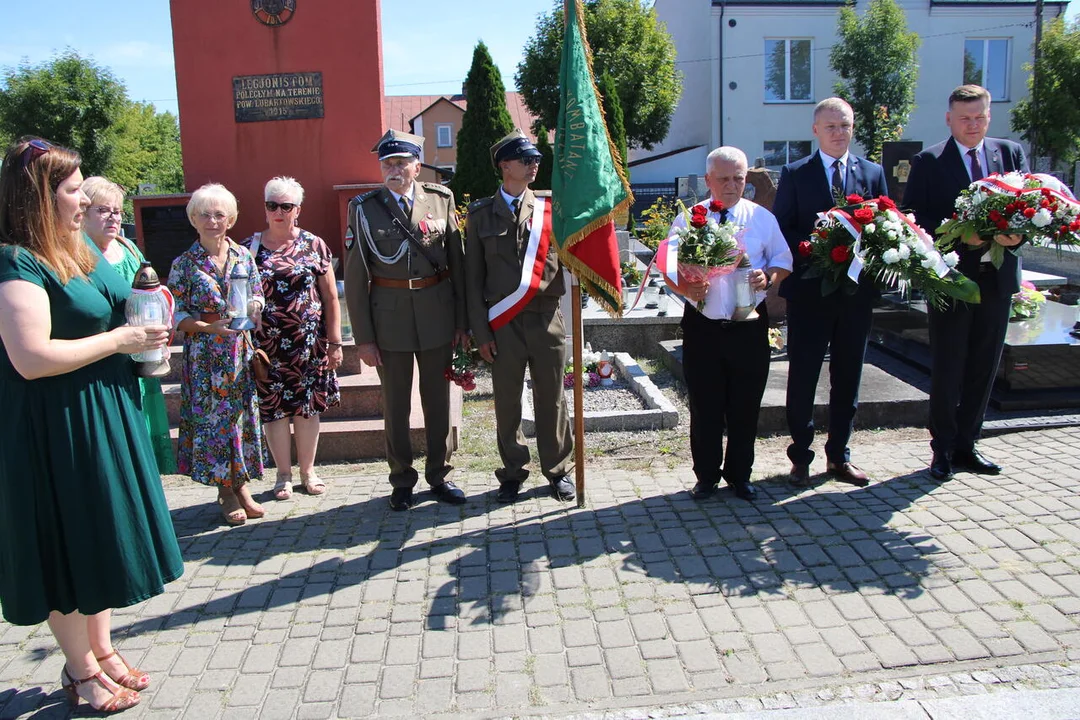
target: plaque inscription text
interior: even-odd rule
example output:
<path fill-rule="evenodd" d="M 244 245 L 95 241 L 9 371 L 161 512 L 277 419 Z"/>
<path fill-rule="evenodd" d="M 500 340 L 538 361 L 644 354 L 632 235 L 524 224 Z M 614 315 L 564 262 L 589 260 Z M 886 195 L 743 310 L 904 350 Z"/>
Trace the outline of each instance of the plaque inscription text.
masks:
<path fill-rule="evenodd" d="M 321 71 L 247 76 L 238 76 L 233 78 L 235 116 L 236 122 L 251 122 L 279 120 L 323 118 L 324 113 Z"/>

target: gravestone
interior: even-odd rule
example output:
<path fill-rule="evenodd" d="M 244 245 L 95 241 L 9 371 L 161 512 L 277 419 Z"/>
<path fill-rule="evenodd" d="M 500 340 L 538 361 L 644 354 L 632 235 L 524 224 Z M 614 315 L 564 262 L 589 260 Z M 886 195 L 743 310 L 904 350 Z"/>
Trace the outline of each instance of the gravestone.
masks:
<path fill-rule="evenodd" d="M 923 143 L 918 141 L 893 141 L 883 143 L 882 154 L 882 166 L 885 172 L 889 197 L 898 203 L 902 201 L 911 167 L 911 159 L 923 149 Z"/>

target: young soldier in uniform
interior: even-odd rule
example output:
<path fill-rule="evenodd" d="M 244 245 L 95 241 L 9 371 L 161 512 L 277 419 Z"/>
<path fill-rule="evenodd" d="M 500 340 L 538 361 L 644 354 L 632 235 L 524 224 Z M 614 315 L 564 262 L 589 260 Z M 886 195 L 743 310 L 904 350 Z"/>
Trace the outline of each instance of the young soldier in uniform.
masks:
<path fill-rule="evenodd" d="M 551 486 L 554 497 L 566 501 L 575 499 L 575 488 L 567 476 L 573 471 L 572 436 L 562 382 L 565 359 L 565 330 L 559 301 L 565 290 L 563 275 L 551 233 L 551 195 L 532 192 L 528 186 L 536 177 L 541 154 L 521 131 L 516 129 L 491 147 L 492 161 L 504 180 L 496 195 L 476 201 L 469 206 L 466 237 L 467 294 L 470 325 L 481 356 L 492 366 L 498 445 L 503 467 L 495 473 L 500 485 L 497 497 L 500 502 L 514 502 L 528 473 L 529 452 L 521 430 L 521 398 L 527 365 L 533 385 L 537 446 L 541 469 Z"/>
<path fill-rule="evenodd" d="M 419 387 L 425 423 L 427 451 L 424 476 L 438 500 L 457 505 L 465 502 L 465 494 L 449 480 L 451 451 L 450 388 L 444 373 L 451 362 L 453 344 L 468 342 L 464 290 L 464 255 L 456 218 L 453 194 L 444 186 L 416 181 L 423 138 L 390 130 L 375 145 L 385 186 L 350 200 L 344 271 L 346 299 L 360 355 L 365 363 L 376 367 L 382 383 L 386 445 L 392 490 L 390 505 L 393 510 L 407 510 L 413 503 L 413 489 L 419 476 L 412 466 L 413 457 L 409 429 L 414 360 L 419 369 Z"/>

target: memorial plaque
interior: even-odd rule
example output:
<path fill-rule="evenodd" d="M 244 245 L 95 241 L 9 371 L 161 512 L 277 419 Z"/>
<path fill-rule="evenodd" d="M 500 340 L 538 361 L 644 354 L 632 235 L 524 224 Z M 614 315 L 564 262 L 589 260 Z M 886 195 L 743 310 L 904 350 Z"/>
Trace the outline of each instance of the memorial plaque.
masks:
<path fill-rule="evenodd" d="M 923 148 L 922 142 L 916 141 L 892 141 L 883 143 L 882 156 L 882 165 L 885 172 L 889 196 L 897 203 L 901 203 L 911 166 L 910 162 L 912 157 L 920 152 Z"/>
<path fill-rule="evenodd" d="M 233 77 L 234 105 L 236 122 L 257 122 L 262 121 L 324 118 L 324 113 L 321 71 Z"/>
<path fill-rule="evenodd" d="M 151 263 L 163 282 L 168 276 L 173 260 L 189 248 L 198 238 L 198 233 L 186 216 L 186 199 L 182 204 L 146 206 L 139 208 L 144 255 Z"/>

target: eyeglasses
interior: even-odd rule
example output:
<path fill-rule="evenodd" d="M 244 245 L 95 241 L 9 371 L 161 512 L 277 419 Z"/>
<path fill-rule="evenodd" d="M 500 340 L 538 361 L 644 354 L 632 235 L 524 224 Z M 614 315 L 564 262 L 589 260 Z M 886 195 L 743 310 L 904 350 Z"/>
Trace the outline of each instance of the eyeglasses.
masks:
<path fill-rule="evenodd" d="M 288 213 L 298 206 L 297 204 L 288 202 L 282 203 L 271 201 L 266 201 L 265 204 L 266 209 L 271 212 L 275 212 L 280 208 L 283 212 Z"/>
<path fill-rule="evenodd" d="M 204 221 L 208 221 L 213 220 L 218 222 L 222 222 L 227 219 L 227 215 L 221 212 L 211 213 L 207 212 L 199 213 L 199 217 Z"/>
<path fill-rule="evenodd" d="M 123 213 L 121 209 L 114 209 L 104 206 L 95 206 L 91 208 L 98 216 L 104 219 L 114 216 L 121 218 Z"/>
<path fill-rule="evenodd" d="M 21 165 L 22 169 L 27 168 L 31 162 L 52 149 L 53 145 L 41 139 L 35 139 L 28 142 L 21 155 Z"/>
<path fill-rule="evenodd" d="M 518 158 L 519 162 L 526 166 L 537 165 L 541 163 L 542 158 L 538 156 L 530 156 L 526 157 Z"/>

